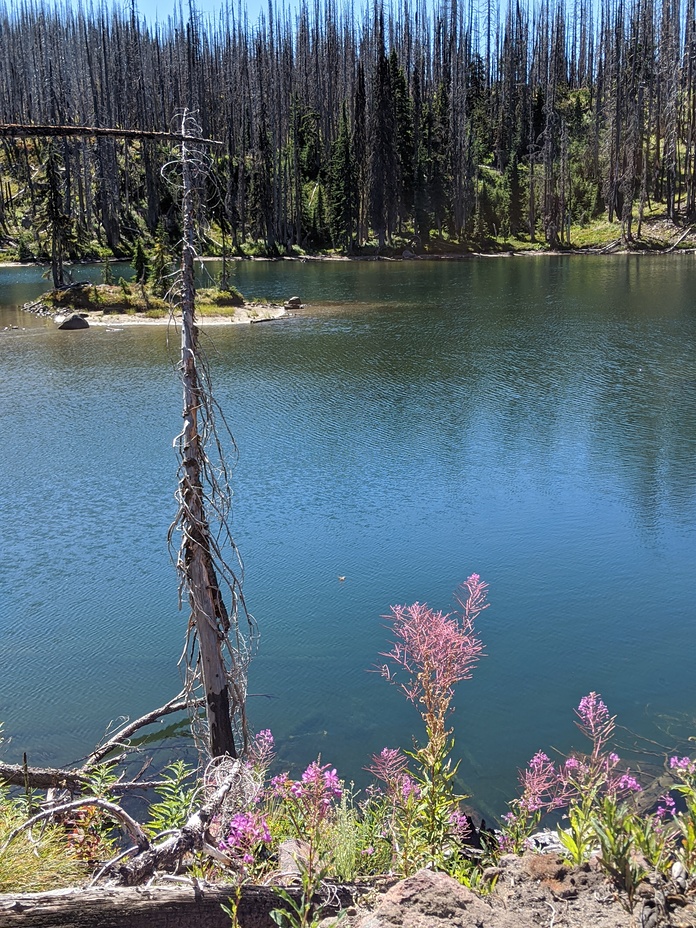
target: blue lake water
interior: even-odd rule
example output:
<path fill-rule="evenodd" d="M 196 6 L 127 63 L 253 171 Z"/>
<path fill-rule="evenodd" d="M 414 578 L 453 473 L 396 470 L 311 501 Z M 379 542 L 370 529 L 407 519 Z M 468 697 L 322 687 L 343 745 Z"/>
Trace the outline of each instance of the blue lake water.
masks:
<path fill-rule="evenodd" d="M 308 304 L 293 318 L 256 326 L 206 329 L 204 336 L 216 393 L 239 447 L 234 474 L 233 532 L 245 562 L 245 595 L 261 631 L 249 687 L 252 722 L 276 734 L 282 765 L 298 768 L 320 754 L 359 784 L 371 753 L 421 736 L 419 714 L 372 670 L 390 643 L 383 616 L 392 604 L 419 601 L 450 610 L 456 585 L 474 571 L 490 584 L 490 606 L 478 624 L 487 655 L 457 693 L 454 721 L 462 785 L 488 816 L 502 813 L 515 788 L 516 772 L 537 749 L 581 747 L 572 709 L 589 690 L 598 691 L 619 718 L 621 746 L 658 765 L 669 750 L 688 750 L 696 716 L 696 258 L 677 256 L 480 259 L 456 262 L 241 263 L 234 282 L 247 296 L 279 300 L 297 294 Z M 162 327 L 65 332 L 12 307 L 46 288 L 35 268 L 0 269 L 0 331 L 1 358 L 0 424 L 4 438 L 0 578 L 0 717 L 12 738 L 3 755 L 36 763 L 66 763 L 87 753 L 113 718 L 145 712 L 176 694 L 186 615 L 177 611 L 177 583 L 166 545 L 177 475 L 172 441 L 181 426 L 176 336 Z"/>

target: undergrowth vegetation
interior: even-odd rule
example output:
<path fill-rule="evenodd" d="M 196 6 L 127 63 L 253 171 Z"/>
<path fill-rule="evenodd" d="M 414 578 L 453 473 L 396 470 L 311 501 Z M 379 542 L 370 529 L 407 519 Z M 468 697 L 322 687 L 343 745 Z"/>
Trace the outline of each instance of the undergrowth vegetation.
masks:
<path fill-rule="evenodd" d="M 0 788 L 0 845 L 2 849 L 0 856 L 0 892 L 29 892 L 65 886 L 81 882 L 89 875 L 88 865 L 70 839 L 63 825 L 46 826 L 40 834 L 32 835 L 27 832 L 21 832 L 6 846 L 9 837 L 27 819 L 27 805 L 20 800 L 10 798 L 7 789 Z"/>
<path fill-rule="evenodd" d="M 238 883 L 274 882 L 292 876 L 301 888 L 299 895 L 278 889 L 277 924 L 308 927 L 314 921 L 313 897 L 324 880 L 350 882 L 385 873 L 407 876 L 424 867 L 441 870 L 479 892 L 490 892 L 496 883 L 491 868 L 506 852 L 518 854 L 535 847 L 534 836 L 547 820 L 556 830 L 560 851 L 569 864 L 582 865 L 594 856 L 621 894 L 627 909 L 633 909 L 639 884 L 652 872 L 692 875 L 696 870 L 696 760 L 675 755 L 668 763 L 672 784 L 650 808 L 637 809 L 642 786 L 613 748 L 616 721 L 598 693 L 590 692 L 575 709 L 577 727 L 588 742 L 588 748 L 554 760 L 539 750 L 520 774 L 520 791 L 495 831 L 476 828 L 457 786 L 458 763 L 454 761 L 453 699 L 456 685 L 470 677 L 483 649 L 474 624 L 487 604 L 487 586 L 475 573 L 457 590 L 457 612 L 442 613 L 420 603 L 393 607 L 388 619 L 393 643 L 382 656 L 381 675 L 398 688 L 420 714 L 424 733 L 409 750 L 388 745 L 366 764 L 374 782 L 360 793 L 341 779 L 338 771 L 320 757 L 310 763 L 298 778 L 278 770 L 271 731 L 259 731 L 242 763 L 249 783 L 245 804 L 212 818 L 207 837 L 215 852 L 212 857 L 196 853 L 179 862 L 181 870 L 206 878 Z M 34 815 L 42 803 L 31 791 L 14 796 L 7 787 L 0 789 L 0 891 L 37 890 L 83 882 L 118 852 L 124 841 L 107 806 L 86 807 L 52 817 Z M 165 770 L 143 830 L 153 839 L 183 827 L 202 800 L 203 788 L 190 768 L 177 761 Z M 107 764 L 92 772 L 89 794 L 112 803 L 119 769 Z"/>

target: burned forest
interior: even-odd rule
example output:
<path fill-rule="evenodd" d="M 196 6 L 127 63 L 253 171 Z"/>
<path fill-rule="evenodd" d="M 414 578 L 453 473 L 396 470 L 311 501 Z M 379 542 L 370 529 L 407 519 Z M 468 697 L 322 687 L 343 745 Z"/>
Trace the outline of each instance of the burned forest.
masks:
<path fill-rule="evenodd" d="M 676 224 L 689 224 L 696 216 L 696 17 L 693 0 L 583 0 L 475 5 L 443 0 L 386 5 L 380 1 L 361 9 L 327 0 L 290 7 L 270 5 L 256 23 L 231 4 L 207 19 L 193 5 L 162 23 L 147 23 L 134 4 L 125 10 L 29 2 L 0 5 L 0 244 L 6 257 L 49 260 L 56 228 L 67 258 L 131 257 L 137 243 L 174 247 L 181 239 L 179 195 L 162 172 L 177 150 L 167 134 L 175 131 L 184 108 L 195 113 L 203 136 L 223 143 L 211 150 L 206 193 L 196 219 L 208 254 L 278 255 L 332 250 L 347 254 L 482 248 L 511 240 L 561 247 L 571 244 L 571 230 L 607 220 L 625 245 L 641 238 L 643 220 L 657 211 Z M 45 126 L 52 134 L 32 138 L 25 127 Z M 70 128 L 93 127 L 98 134 L 73 136 Z"/>

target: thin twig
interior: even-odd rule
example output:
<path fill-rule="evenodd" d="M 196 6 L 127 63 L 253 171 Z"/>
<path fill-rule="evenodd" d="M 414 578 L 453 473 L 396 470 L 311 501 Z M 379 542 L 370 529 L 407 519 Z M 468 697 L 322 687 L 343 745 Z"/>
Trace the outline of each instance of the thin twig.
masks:
<path fill-rule="evenodd" d="M 135 841 L 138 851 L 145 850 L 150 844 L 149 840 L 138 822 L 116 804 L 96 797 L 87 797 L 49 809 L 37 814 L 13 830 L 0 848 L 0 855 L 5 851 L 16 837 L 23 831 L 29 829 L 41 821 L 84 808 L 97 808 L 108 813 L 122 822 Z"/>

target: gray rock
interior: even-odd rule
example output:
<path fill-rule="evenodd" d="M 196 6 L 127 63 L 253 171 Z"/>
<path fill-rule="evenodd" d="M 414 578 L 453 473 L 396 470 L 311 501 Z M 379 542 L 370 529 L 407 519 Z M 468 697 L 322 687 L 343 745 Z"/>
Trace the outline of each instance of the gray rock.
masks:
<path fill-rule="evenodd" d="M 681 862 L 677 861 L 672 865 L 671 872 L 672 879 L 682 892 L 686 891 L 688 874 L 685 868 Z"/>
<path fill-rule="evenodd" d="M 61 314 L 54 316 L 53 320 L 59 329 L 71 330 L 84 329 L 89 328 L 89 323 L 81 314 L 73 312 L 65 315 Z"/>
<path fill-rule="evenodd" d="M 555 854 L 562 853 L 564 849 L 561 841 L 556 830 L 546 829 L 533 834 L 530 839 L 535 850 L 541 851 L 543 853 Z"/>
<path fill-rule="evenodd" d="M 288 839 L 280 844 L 278 851 L 279 855 L 279 867 L 281 874 L 281 878 L 284 882 L 288 878 L 293 879 L 301 876 L 303 868 L 308 867 L 310 847 L 306 842 L 295 839 Z"/>

